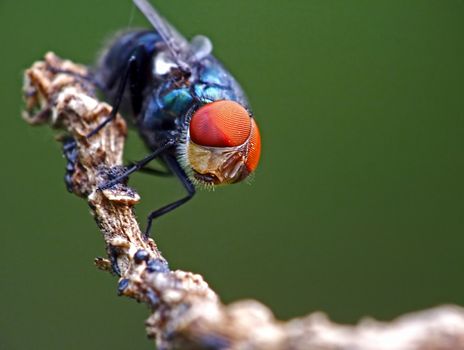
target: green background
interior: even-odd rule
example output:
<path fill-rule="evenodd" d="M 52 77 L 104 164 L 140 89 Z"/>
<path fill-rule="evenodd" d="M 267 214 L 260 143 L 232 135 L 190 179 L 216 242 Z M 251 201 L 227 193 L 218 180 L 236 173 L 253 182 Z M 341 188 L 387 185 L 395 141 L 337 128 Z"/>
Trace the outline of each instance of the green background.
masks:
<path fill-rule="evenodd" d="M 198 194 L 192 202 L 155 222 L 154 231 L 171 267 L 200 272 L 226 303 L 243 298 L 255 298 L 270 306 L 278 317 L 284 319 L 323 309 L 335 321 L 352 323 L 366 314 L 386 321 L 406 312 L 446 303 L 464 304 L 463 254 L 464 142 L 464 2 L 456 0 L 343 0 L 241 1 L 196 0 L 156 0 L 157 7 L 188 38 L 200 32 L 212 38 L 216 54 L 242 84 L 250 98 L 263 138 L 262 160 L 252 185 L 236 185 Z M 62 180 L 65 164 L 51 129 L 30 127 L 20 118 L 22 71 L 49 50 L 78 62 L 93 63 L 102 44 L 114 31 L 132 25 L 143 26 L 147 24 L 128 0 L 24 1 L 0 0 L 0 83 L 2 166 L 0 188 L 0 349 L 152 349 L 144 334 L 145 307 L 129 299 L 116 297 L 116 279 L 94 268 L 93 258 L 104 253 L 103 242 L 84 202 L 67 193 Z M 139 174 L 130 179 L 144 199 L 136 212 L 144 224 L 147 212 L 184 194 L 175 179 L 161 179 Z M 130 137 L 127 159 L 139 159 L 146 153 L 135 132 Z"/>

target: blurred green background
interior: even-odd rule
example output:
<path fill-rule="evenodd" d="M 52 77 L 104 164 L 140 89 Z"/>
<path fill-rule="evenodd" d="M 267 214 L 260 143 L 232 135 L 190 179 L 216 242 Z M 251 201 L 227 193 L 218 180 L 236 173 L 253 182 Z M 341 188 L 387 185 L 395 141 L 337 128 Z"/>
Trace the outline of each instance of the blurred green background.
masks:
<path fill-rule="evenodd" d="M 464 238 L 464 156 L 464 2 L 456 0 L 428 1 L 355 0 L 229 1 L 207 0 L 156 0 L 157 7 L 184 35 L 206 34 L 213 40 L 216 54 L 242 83 L 251 101 L 263 136 L 263 157 L 253 185 L 237 185 L 201 193 L 192 202 L 157 221 L 154 229 L 159 245 L 173 267 L 200 272 L 227 303 L 242 298 L 256 298 L 270 306 L 279 318 L 289 318 L 322 309 L 336 321 L 353 323 L 366 314 L 386 321 L 406 312 L 445 303 L 464 304 L 463 254 Z M 0 4 L 1 80 L 0 88 L 2 144 L 0 264 L 0 349 L 152 349 L 144 334 L 144 321 L 148 313 L 144 306 L 116 295 L 116 279 L 94 268 L 93 258 L 104 253 L 103 242 L 84 201 L 68 194 L 62 181 L 65 162 L 49 128 L 31 128 L 20 118 L 22 71 L 50 50 L 81 63 L 93 63 L 105 39 L 118 29 L 147 24 L 129 0 L 25 1 L 1 0 Z M 136 211 L 143 224 L 148 211 L 181 196 L 184 191 L 176 181 L 137 174 L 130 179 L 144 199 Z M 139 159 L 146 153 L 135 133 L 131 134 L 126 159 Z"/>

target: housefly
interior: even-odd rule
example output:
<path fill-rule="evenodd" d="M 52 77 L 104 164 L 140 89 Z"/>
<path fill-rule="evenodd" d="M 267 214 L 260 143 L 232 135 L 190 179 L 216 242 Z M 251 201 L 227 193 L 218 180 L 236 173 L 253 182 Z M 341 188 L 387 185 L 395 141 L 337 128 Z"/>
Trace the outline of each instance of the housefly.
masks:
<path fill-rule="evenodd" d="M 194 196 L 196 187 L 237 183 L 245 179 L 256 169 L 260 157 L 261 143 L 259 130 L 242 89 L 231 75 L 212 54 L 212 45 L 209 39 L 203 36 L 196 36 L 189 42 L 180 34 L 145 0 L 132 0 L 153 27 L 147 30 L 130 30 L 117 35 L 101 56 L 92 74 L 105 96 L 114 106 L 111 115 L 88 136 L 92 136 L 113 119 L 119 109 L 129 115 L 129 123 L 135 126 L 151 153 L 142 160 L 127 168 L 122 175 L 104 184 L 101 188 L 107 188 L 127 178 L 131 173 L 146 168 L 150 161 L 157 159 L 164 164 L 168 173 L 177 177 L 187 191 L 187 196 L 153 211 L 149 216 L 146 233 L 150 231 L 152 220 L 180 206 Z M 150 169 L 153 173 L 163 175 L 162 170 Z"/>

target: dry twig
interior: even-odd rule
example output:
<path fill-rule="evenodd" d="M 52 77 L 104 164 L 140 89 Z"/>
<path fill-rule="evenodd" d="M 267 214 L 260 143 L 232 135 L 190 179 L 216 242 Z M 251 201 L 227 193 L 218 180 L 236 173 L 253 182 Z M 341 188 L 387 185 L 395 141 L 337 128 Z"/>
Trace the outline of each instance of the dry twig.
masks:
<path fill-rule="evenodd" d="M 159 349 L 319 349 L 443 349 L 464 349 L 464 309 L 456 306 L 447 306 L 403 316 L 388 324 L 366 319 L 355 326 L 343 326 L 332 323 L 322 313 L 315 313 L 304 318 L 283 322 L 277 321 L 269 309 L 255 301 L 240 301 L 225 307 L 200 275 L 182 271 L 171 271 L 152 239 L 144 239 L 134 215 L 133 207 L 141 197 L 124 183 L 102 191 L 96 189 L 122 170 L 122 155 L 127 126 L 120 116 L 92 138 L 84 137 L 92 130 L 109 114 L 112 107 L 95 99 L 94 87 L 80 76 L 87 74 L 86 68 L 61 59 L 49 52 L 42 62 L 35 63 L 25 74 L 24 93 L 26 101 L 25 120 L 32 124 L 46 124 L 66 131 L 77 143 L 77 160 L 72 173 L 72 189 L 75 194 L 87 199 L 106 243 L 109 259 L 100 258 L 95 261 L 100 268 L 115 272 L 120 276 L 118 287 L 120 294 L 131 297 L 148 305 L 153 313 L 146 322 L 147 335 L 155 338 Z"/>

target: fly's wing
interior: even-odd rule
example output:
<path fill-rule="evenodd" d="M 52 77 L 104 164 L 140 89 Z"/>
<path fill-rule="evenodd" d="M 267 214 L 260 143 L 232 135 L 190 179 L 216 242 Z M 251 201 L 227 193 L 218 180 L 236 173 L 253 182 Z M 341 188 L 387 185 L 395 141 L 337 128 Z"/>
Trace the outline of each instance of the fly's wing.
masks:
<path fill-rule="evenodd" d="M 134 3 L 153 26 L 165 43 L 175 62 L 182 71 L 189 72 L 191 71 L 190 66 L 200 59 L 210 54 L 212 50 L 212 45 L 209 39 L 203 36 L 198 36 L 194 37 L 191 44 L 167 21 L 159 14 L 147 0 L 133 0 Z"/>

